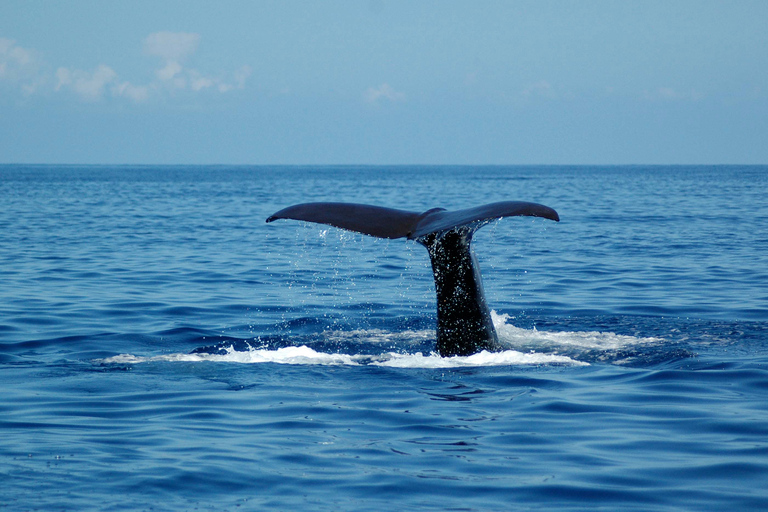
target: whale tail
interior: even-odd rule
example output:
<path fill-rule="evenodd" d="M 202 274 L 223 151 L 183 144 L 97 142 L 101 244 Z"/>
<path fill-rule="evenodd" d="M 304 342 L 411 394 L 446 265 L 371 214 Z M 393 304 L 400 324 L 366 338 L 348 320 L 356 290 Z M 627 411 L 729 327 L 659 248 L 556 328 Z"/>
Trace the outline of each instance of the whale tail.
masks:
<path fill-rule="evenodd" d="M 291 206 L 277 212 L 265 220 L 269 222 L 280 219 L 289 219 L 324 224 L 376 237 L 393 239 L 404 238 L 415 240 L 427 248 L 431 260 L 437 296 L 437 337 L 436 350 L 441 356 L 470 355 L 483 350 L 499 350 L 500 346 L 484 295 L 479 267 L 471 246 L 472 236 L 477 229 L 494 220 L 510 216 L 533 216 L 559 221 L 557 211 L 537 203 L 506 201 L 455 211 L 436 208 L 420 213 L 368 205 L 347 203 L 308 203 Z"/>

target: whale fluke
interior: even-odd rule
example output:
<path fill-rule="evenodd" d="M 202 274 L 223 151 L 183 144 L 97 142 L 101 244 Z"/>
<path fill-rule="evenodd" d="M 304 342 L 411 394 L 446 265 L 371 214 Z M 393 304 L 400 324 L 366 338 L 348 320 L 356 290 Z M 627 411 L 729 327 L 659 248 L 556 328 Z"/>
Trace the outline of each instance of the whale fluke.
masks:
<path fill-rule="evenodd" d="M 347 203 L 320 203 L 300 204 L 288 207 L 275 213 L 266 220 L 267 223 L 280 219 L 290 219 L 324 224 L 376 237 L 393 239 L 407 236 L 423 214 L 388 208 L 368 205 Z"/>
<path fill-rule="evenodd" d="M 376 237 L 393 239 L 404 238 L 415 240 L 427 248 L 431 260 L 437 296 L 437 337 L 436 350 L 441 356 L 470 355 L 483 350 L 500 350 L 500 346 L 485 299 L 478 264 L 471 247 L 471 240 L 475 230 L 496 219 L 511 216 L 533 216 L 559 221 L 558 212 L 546 206 L 530 202 L 506 201 L 451 212 L 438 207 L 421 213 L 368 205 L 347 203 L 308 203 L 291 206 L 277 212 L 265 220 L 269 222 L 280 219 L 290 219 L 324 224 Z"/>

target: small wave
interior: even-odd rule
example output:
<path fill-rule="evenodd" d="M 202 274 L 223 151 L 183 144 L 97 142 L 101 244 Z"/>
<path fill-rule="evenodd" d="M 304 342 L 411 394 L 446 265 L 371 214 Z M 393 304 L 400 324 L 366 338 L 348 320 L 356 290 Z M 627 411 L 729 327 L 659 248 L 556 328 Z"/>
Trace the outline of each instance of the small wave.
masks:
<path fill-rule="evenodd" d="M 414 354 L 402 354 L 391 352 L 378 355 L 355 355 L 322 353 L 304 345 L 280 348 L 275 350 L 254 348 L 249 350 L 239 351 L 231 347 L 223 354 L 192 353 L 188 354 L 171 354 L 147 357 L 123 354 L 95 361 L 104 364 L 136 364 L 154 362 L 222 362 L 247 364 L 266 363 L 301 365 L 335 365 L 354 366 L 367 365 L 403 368 L 447 368 L 514 365 L 548 365 L 552 364 L 581 365 L 587 364 L 565 356 L 534 353 L 523 353 L 512 350 L 494 353 L 485 351 L 469 356 L 442 357 L 435 353 L 427 355 L 418 352 Z"/>

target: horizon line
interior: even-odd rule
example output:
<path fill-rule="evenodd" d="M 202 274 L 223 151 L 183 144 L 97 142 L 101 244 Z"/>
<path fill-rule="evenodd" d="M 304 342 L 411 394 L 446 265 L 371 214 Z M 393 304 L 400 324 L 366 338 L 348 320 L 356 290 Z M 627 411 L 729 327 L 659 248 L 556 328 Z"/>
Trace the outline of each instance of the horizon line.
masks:
<path fill-rule="evenodd" d="M 698 167 L 702 166 L 713 167 L 729 166 L 750 167 L 768 166 L 768 163 L 736 163 L 730 162 L 722 163 L 564 163 L 437 163 L 129 163 L 82 163 L 60 162 L 53 163 L 33 162 L 0 162 L 0 166 L 20 166 L 43 167 L 47 166 L 78 167 L 338 167 L 497 167 Z"/>

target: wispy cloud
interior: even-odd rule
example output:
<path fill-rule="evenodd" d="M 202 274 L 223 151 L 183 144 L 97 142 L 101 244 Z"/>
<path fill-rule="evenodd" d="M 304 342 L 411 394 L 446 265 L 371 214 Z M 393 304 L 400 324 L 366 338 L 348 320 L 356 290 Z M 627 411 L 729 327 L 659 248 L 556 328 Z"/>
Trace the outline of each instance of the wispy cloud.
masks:
<path fill-rule="evenodd" d="M 25 95 L 31 94 L 36 91 L 43 79 L 39 73 L 39 61 L 36 51 L 22 47 L 16 44 L 14 40 L 0 37 L 0 82 L 9 83 L 19 87 Z"/>
<path fill-rule="evenodd" d="M 158 57 L 162 60 L 162 67 L 156 70 L 155 75 L 161 84 L 172 89 L 185 89 L 192 82 L 192 91 L 198 91 L 205 87 L 200 87 L 201 82 L 208 80 L 195 70 L 185 70 L 182 61 L 193 54 L 196 50 L 200 40 L 199 34 L 163 31 L 151 34 L 144 39 L 143 46 L 146 54 Z"/>
<path fill-rule="evenodd" d="M 153 84 L 153 88 L 164 87 L 168 89 L 188 89 L 194 92 L 212 90 L 224 93 L 237 89 L 243 89 L 247 78 L 250 74 L 250 69 L 247 65 L 242 67 L 234 73 L 231 80 L 208 75 L 196 69 L 187 67 L 183 64 L 185 60 L 193 55 L 196 50 L 200 40 L 199 34 L 191 33 L 177 33 L 164 31 L 151 34 L 145 38 L 143 44 L 145 53 L 162 59 L 162 67 L 156 70 L 157 83 Z"/>
<path fill-rule="evenodd" d="M 0 78 L 7 79 L 30 65 L 33 59 L 33 52 L 29 50 L 16 45 L 14 40 L 4 38 L 0 38 Z"/>
<path fill-rule="evenodd" d="M 110 98 L 126 98 L 139 104 L 153 98 L 184 90 L 194 94 L 208 90 L 223 94 L 233 90 L 244 89 L 252 70 L 246 65 L 223 77 L 213 75 L 186 66 L 186 61 L 194 55 L 201 40 L 200 34 L 162 31 L 148 35 L 143 41 L 143 50 L 146 55 L 159 58 L 160 62 L 154 73 L 154 80 L 140 85 L 121 77 L 113 67 L 103 63 L 90 70 L 79 69 L 61 66 L 56 69 L 53 78 L 53 92 L 60 93 L 69 92 L 82 101 L 93 102 Z M 0 82 L 19 82 L 27 95 L 35 92 L 39 84 L 45 81 L 45 77 L 38 72 L 35 52 L 16 45 L 14 40 L 0 38 Z M 51 72 L 47 74 L 49 84 Z M 50 84 L 47 90 L 51 91 Z"/>
<path fill-rule="evenodd" d="M 377 87 L 371 87 L 366 90 L 363 96 L 366 102 L 371 103 L 378 103 L 382 101 L 396 102 L 405 101 L 405 94 L 396 90 L 386 83 L 384 83 Z"/>
<path fill-rule="evenodd" d="M 70 89 L 83 99 L 87 101 L 95 101 L 101 99 L 107 86 L 116 79 L 117 73 L 112 69 L 105 65 L 99 65 L 93 72 L 89 72 L 61 67 L 56 71 L 57 84 L 54 90 Z"/>
<path fill-rule="evenodd" d="M 149 86 L 138 86 L 134 85 L 129 82 L 115 83 L 111 89 L 112 94 L 117 97 L 125 97 L 130 99 L 137 103 L 140 103 L 147 100 L 151 90 Z"/>
<path fill-rule="evenodd" d="M 186 85 L 186 81 L 183 77 L 179 76 L 183 69 L 183 68 L 177 61 L 169 61 L 161 68 L 156 71 L 156 75 L 159 80 L 163 82 L 172 82 L 178 87 L 182 88 Z"/>

